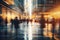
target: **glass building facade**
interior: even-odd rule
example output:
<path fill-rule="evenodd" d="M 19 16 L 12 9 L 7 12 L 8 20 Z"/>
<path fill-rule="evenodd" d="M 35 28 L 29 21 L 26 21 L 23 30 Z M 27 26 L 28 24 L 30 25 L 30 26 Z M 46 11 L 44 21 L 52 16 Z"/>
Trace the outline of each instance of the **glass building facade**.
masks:
<path fill-rule="evenodd" d="M 47 11 L 53 7 L 56 2 L 55 1 L 57 0 L 38 0 L 37 3 L 38 7 L 37 5 L 38 9 L 40 9 L 40 11 Z"/>

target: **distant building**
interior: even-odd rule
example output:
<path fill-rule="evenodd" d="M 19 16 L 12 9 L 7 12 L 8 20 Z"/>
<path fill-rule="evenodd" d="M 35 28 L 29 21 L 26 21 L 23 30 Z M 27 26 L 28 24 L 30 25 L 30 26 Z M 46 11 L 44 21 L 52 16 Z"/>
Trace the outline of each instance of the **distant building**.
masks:
<path fill-rule="evenodd" d="M 21 5 L 24 6 L 24 0 L 18 0 Z"/>
<path fill-rule="evenodd" d="M 15 6 L 19 7 L 24 8 L 24 0 L 14 0 Z"/>
<path fill-rule="evenodd" d="M 37 8 L 37 0 L 33 0 L 33 8 Z"/>
<path fill-rule="evenodd" d="M 55 5 L 55 0 L 37 0 L 37 5 L 39 6 L 37 6 L 40 12 L 41 11 L 49 11 L 52 7 L 53 9 L 54 3 Z"/>
<path fill-rule="evenodd" d="M 19 8 L 20 6 L 22 13 L 24 10 L 24 0 L 18 0 L 20 4 L 20 5 Z"/>

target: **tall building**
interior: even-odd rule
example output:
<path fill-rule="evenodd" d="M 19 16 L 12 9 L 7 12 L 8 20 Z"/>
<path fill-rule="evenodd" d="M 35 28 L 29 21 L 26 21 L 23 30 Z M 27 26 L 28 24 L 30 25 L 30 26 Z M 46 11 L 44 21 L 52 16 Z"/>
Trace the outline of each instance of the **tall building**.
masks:
<path fill-rule="evenodd" d="M 37 6 L 39 10 L 40 11 L 48 11 L 52 8 L 53 8 L 54 5 L 56 0 L 38 0 L 37 2 L 38 6 Z"/>
<path fill-rule="evenodd" d="M 15 6 L 16 6 L 20 9 L 22 10 L 20 11 L 24 11 L 24 0 L 14 0 Z"/>
<path fill-rule="evenodd" d="M 33 0 L 33 7 L 34 9 L 37 8 L 37 0 Z"/>
<path fill-rule="evenodd" d="M 2 11 L 4 7 L 9 8 L 10 8 L 8 4 L 7 5 L 7 0 L 0 0 L 0 14 L 2 14 Z"/>
<path fill-rule="evenodd" d="M 14 0 L 15 6 L 24 6 L 24 0 Z"/>

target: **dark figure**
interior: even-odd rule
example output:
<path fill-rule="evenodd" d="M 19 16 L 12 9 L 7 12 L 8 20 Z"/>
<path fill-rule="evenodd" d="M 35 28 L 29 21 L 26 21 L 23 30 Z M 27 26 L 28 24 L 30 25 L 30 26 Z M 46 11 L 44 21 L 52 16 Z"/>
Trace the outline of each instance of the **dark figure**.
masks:
<path fill-rule="evenodd" d="M 17 17 L 15 17 L 14 21 L 14 25 L 16 32 L 18 30 L 19 26 L 19 21 Z"/>
<path fill-rule="evenodd" d="M 2 40 L 3 30 L 3 19 L 1 15 L 0 17 L 0 40 Z"/>
<path fill-rule="evenodd" d="M 27 25 L 28 26 L 29 21 L 30 20 L 26 19 Z"/>
<path fill-rule="evenodd" d="M 0 17 L 0 31 L 3 31 L 1 29 L 3 29 L 3 19 L 1 15 Z"/>
<path fill-rule="evenodd" d="M 41 34 L 43 37 L 43 30 L 45 27 L 45 19 L 43 14 L 42 13 L 40 20 L 40 24 Z"/>
<path fill-rule="evenodd" d="M 45 19 L 43 14 L 42 13 L 40 20 L 41 28 L 45 28 Z"/>
<path fill-rule="evenodd" d="M 19 21 L 17 17 L 15 17 L 14 22 L 15 31 L 16 35 L 16 40 L 19 39 L 17 37 L 19 26 Z"/>
<path fill-rule="evenodd" d="M 51 22 L 52 24 L 52 32 L 54 33 L 55 28 L 56 24 L 55 19 L 53 17 Z"/>
<path fill-rule="evenodd" d="M 60 37 L 60 18 L 59 21 L 59 30 L 58 34 Z"/>
<path fill-rule="evenodd" d="M 5 26 L 4 24 L 5 33 L 4 31 L 5 36 L 7 35 L 8 31 L 8 27 L 7 23 L 8 25 L 8 21 L 7 16 L 4 21 Z M 7 37 L 5 37 L 5 38 L 6 38 Z"/>
<path fill-rule="evenodd" d="M 13 19 L 10 20 L 11 26 L 11 33 L 13 29 L 14 21 Z"/>
<path fill-rule="evenodd" d="M 5 20 L 5 25 L 7 28 L 8 21 L 7 17 Z"/>
<path fill-rule="evenodd" d="M 53 32 L 52 36 L 52 40 L 54 40 L 54 35 L 55 27 L 56 23 L 54 18 L 53 17 L 51 22 L 52 24 L 52 34 Z"/>

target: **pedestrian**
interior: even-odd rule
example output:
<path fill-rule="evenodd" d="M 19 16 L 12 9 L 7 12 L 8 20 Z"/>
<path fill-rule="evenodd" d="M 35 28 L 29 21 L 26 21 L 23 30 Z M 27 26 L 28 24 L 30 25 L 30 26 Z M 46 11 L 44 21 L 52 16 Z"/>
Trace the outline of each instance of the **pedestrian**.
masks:
<path fill-rule="evenodd" d="M 54 38 L 55 27 L 56 25 L 55 18 L 52 18 L 52 22 L 51 20 L 52 26 L 52 40 L 56 40 Z"/>
<path fill-rule="evenodd" d="M 19 28 L 19 21 L 17 17 L 15 17 L 14 22 L 15 32 L 16 30 L 16 33 Z"/>
<path fill-rule="evenodd" d="M 14 21 L 14 19 L 12 19 L 10 20 L 11 26 L 11 33 L 13 31 Z"/>
<path fill-rule="evenodd" d="M 2 31 L 3 27 L 3 19 L 1 15 L 0 17 L 0 33 Z"/>
<path fill-rule="evenodd" d="M 59 25 L 58 34 L 60 37 L 60 18 L 59 21 Z"/>
<path fill-rule="evenodd" d="M 56 24 L 55 18 L 52 18 L 52 22 L 51 20 L 52 26 L 52 32 L 54 33 L 55 28 Z"/>
<path fill-rule="evenodd" d="M 14 21 L 14 25 L 16 36 L 16 40 L 19 39 L 17 37 L 19 26 L 19 22 L 18 17 L 14 17 L 16 18 L 12 21 Z"/>
<path fill-rule="evenodd" d="M 40 23 L 40 30 L 41 28 L 40 32 L 41 30 L 41 34 L 43 37 L 43 34 L 45 26 L 45 19 L 43 14 L 41 14 Z"/>
<path fill-rule="evenodd" d="M 7 28 L 8 21 L 7 16 L 5 19 L 5 25 Z"/>
<path fill-rule="evenodd" d="M 3 30 L 3 19 L 1 15 L 0 17 L 0 40 L 2 40 Z"/>

